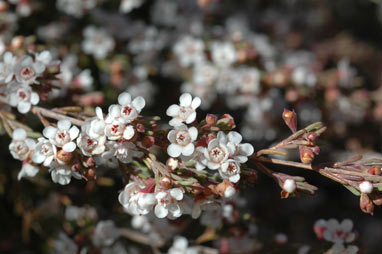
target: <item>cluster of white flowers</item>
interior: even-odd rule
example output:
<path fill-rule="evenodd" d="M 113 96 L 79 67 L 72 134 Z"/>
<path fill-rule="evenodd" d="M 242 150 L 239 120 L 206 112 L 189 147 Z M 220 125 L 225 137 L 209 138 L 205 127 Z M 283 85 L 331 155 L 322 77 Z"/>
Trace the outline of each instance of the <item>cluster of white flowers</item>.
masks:
<path fill-rule="evenodd" d="M 348 244 L 352 242 L 356 239 L 356 234 L 353 230 L 353 222 L 349 219 L 344 219 L 340 224 L 336 219 L 332 219 L 326 220 L 321 219 L 316 222 L 314 226 L 314 230 L 316 234 L 319 239 L 324 239 L 327 241 L 334 243 L 331 249 L 324 253 L 331 254 L 354 254 L 358 253 L 358 247 L 354 245 L 349 245 L 345 246 L 345 244 Z"/>
<path fill-rule="evenodd" d="M 0 62 L 0 83 L 6 84 L 6 97 L 9 104 L 13 107 L 17 107 L 19 112 L 24 114 L 30 111 L 32 105 L 36 105 L 40 99 L 38 94 L 32 90 L 31 85 L 35 84 L 39 84 L 38 78 L 42 76 L 47 67 L 53 64 L 58 64 L 58 62 L 53 62 L 52 57 L 49 51 L 44 51 L 40 53 L 36 53 L 32 52 L 34 56 L 25 55 L 19 59 L 10 52 L 5 52 L 2 57 L 2 62 Z"/>
<path fill-rule="evenodd" d="M 25 130 L 20 128 L 15 130 L 13 134 L 13 139 L 9 147 L 12 155 L 16 159 L 37 164 L 41 164 L 50 168 L 51 175 L 54 182 L 64 185 L 70 183 L 72 177 L 80 179 L 81 175 L 72 169 L 68 162 L 58 156 L 60 150 L 68 153 L 72 153 L 78 148 L 81 153 L 86 156 L 96 156 L 96 163 L 116 167 L 118 160 L 124 163 L 128 163 L 132 161 L 134 157 L 140 157 L 144 154 L 139 151 L 135 144 L 129 141 L 135 136 L 135 129 L 131 124 L 138 116 L 140 112 L 145 105 L 145 100 L 141 97 L 136 97 L 133 101 L 129 93 L 121 93 L 118 99 L 119 104 L 110 105 L 108 114 L 105 118 L 100 107 L 96 107 L 96 117 L 87 119 L 81 127 L 81 131 L 68 120 L 61 120 L 57 122 L 57 127 L 49 126 L 45 127 L 43 131 L 43 137 L 39 138 L 37 144 L 33 139 L 27 138 L 27 134 Z M 35 176 L 39 170 L 28 162 L 23 168 L 19 175 L 19 179 L 23 176 Z"/>

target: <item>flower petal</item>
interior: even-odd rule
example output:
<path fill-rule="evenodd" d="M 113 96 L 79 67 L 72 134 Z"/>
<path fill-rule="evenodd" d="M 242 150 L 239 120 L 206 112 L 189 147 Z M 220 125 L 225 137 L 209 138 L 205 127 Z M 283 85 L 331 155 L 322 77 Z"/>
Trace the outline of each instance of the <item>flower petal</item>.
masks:
<path fill-rule="evenodd" d="M 74 142 L 70 142 L 68 143 L 63 146 L 63 150 L 66 152 L 70 152 L 69 153 L 74 151 L 76 148 L 76 144 Z"/>
<path fill-rule="evenodd" d="M 60 130 L 63 130 L 67 131 L 69 130 L 71 126 L 71 122 L 69 120 L 65 119 L 58 121 L 57 125 Z"/>
<path fill-rule="evenodd" d="M 71 140 L 73 140 L 78 137 L 79 133 L 79 129 L 75 126 L 72 126 L 69 131 L 69 133 Z"/>
<path fill-rule="evenodd" d="M 31 94 L 31 98 L 30 100 L 31 104 L 35 105 L 38 104 L 38 103 L 40 99 L 37 93 L 33 92 Z"/>
<path fill-rule="evenodd" d="M 118 103 L 121 105 L 126 105 L 130 103 L 131 103 L 131 95 L 129 93 L 125 92 L 123 93 L 121 93 L 118 97 Z"/>
<path fill-rule="evenodd" d="M 229 143 L 230 142 L 231 142 L 237 145 L 238 143 L 239 145 L 242 140 L 242 136 L 239 133 L 235 131 L 230 131 L 232 132 L 229 132 L 227 136 L 228 136 Z"/>
<path fill-rule="evenodd" d="M 193 110 L 194 108 L 194 110 L 199 107 L 201 103 L 201 99 L 199 97 L 195 97 L 192 101 L 192 105 L 191 106 Z"/>
<path fill-rule="evenodd" d="M 48 127 L 45 127 L 43 131 L 43 135 L 47 138 L 53 138 L 57 131 L 57 128 L 50 126 L 46 126 Z"/>
<path fill-rule="evenodd" d="M 177 116 L 179 113 L 180 107 L 178 105 L 174 104 L 172 105 L 167 109 L 166 114 L 167 115 L 173 117 Z"/>
<path fill-rule="evenodd" d="M 24 140 L 27 136 L 27 134 L 25 130 L 21 128 L 16 128 L 18 129 L 15 129 L 12 136 L 14 140 Z"/>
<path fill-rule="evenodd" d="M 123 133 L 123 138 L 128 140 L 130 139 L 134 136 L 135 132 L 133 126 L 130 125 L 126 127 Z"/>
<path fill-rule="evenodd" d="M 196 112 L 194 112 L 190 114 L 187 119 L 186 122 L 188 124 L 192 123 L 196 118 Z"/>
<path fill-rule="evenodd" d="M 180 97 L 179 102 L 180 100 L 180 106 L 188 107 L 191 106 L 192 101 L 192 97 L 191 94 L 187 93 L 183 93 Z"/>
<path fill-rule="evenodd" d="M 198 135 L 198 131 L 196 127 L 192 127 L 188 129 L 190 136 L 192 140 L 192 141 L 196 140 Z"/>
<path fill-rule="evenodd" d="M 145 105 L 145 101 L 143 97 L 141 96 L 139 96 L 135 98 L 132 103 L 133 105 L 136 109 L 136 110 L 140 112 L 144 107 Z"/>
<path fill-rule="evenodd" d="M 178 145 L 174 144 L 170 144 L 167 149 L 167 153 L 172 157 L 179 157 L 182 151 L 181 147 Z"/>
<path fill-rule="evenodd" d="M 177 201 L 178 199 L 178 201 L 183 199 L 183 192 L 178 188 L 174 188 L 170 190 L 170 195 L 176 199 Z"/>
<path fill-rule="evenodd" d="M 184 156 L 188 156 L 192 155 L 192 154 L 194 151 L 194 144 L 191 143 L 186 146 L 184 148 L 183 146 L 182 153 Z"/>
<path fill-rule="evenodd" d="M 31 106 L 30 102 L 26 102 L 22 101 L 23 102 L 20 102 L 17 106 L 18 111 L 23 114 L 28 113 L 31 107 Z"/>
<path fill-rule="evenodd" d="M 168 211 L 164 206 L 157 204 L 155 207 L 154 211 L 155 215 L 159 218 L 164 218 L 168 215 Z"/>

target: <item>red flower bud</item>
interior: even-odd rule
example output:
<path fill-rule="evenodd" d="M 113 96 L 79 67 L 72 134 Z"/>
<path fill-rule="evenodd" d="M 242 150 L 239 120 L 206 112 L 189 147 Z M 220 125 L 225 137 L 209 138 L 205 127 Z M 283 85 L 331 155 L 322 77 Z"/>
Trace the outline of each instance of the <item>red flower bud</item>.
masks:
<path fill-rule="evenodd" d="M 215 125 L 218 119 L 219 118 L 215 115 L 211 114 L 207 114 L 206 119 L 207 124 L 211 125 Z"/>
<path fill-rule="evenodd" d="M 368 196 L 367 194 L 363 193 L 361 194 L 360 203 L 360 207 L 363 212 L 366 213 L 373 215 L 374 210 L 374 206 L 372 202 Z"/>
<path fill-rule="evenodd" d="M 302 163 L 308 164 L 312 163 L 312 162 L 314 158 L 314 154 L 310 148 L 304 146 L 300 146 L 299 149 L 300 155 L 300 159 Z"/>

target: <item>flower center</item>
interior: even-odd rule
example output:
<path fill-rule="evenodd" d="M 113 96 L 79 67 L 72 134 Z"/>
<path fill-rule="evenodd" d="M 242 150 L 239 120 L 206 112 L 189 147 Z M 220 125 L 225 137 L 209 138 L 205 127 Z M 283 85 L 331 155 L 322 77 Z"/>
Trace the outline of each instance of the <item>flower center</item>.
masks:
<path fill-rule="evenodd" d="M 188 120 L 186 119 L 192 114 L 193 110 L 189 107 L 187 107 L 181 106 L 180 109 L 179 113 L 179 117 L 184 120 Z"/>
<path fill-rule="evenodd" d="M 225 156 L 225 152 L 219 147 L 216 147 L 214 148 L 209 152 L 210 158 L 213 162 L 219 162 L 223 160 Z"/>
<path fill-rule="evenodd" d="M 45 156 L 51 155 L 52 151 L 51 150 L 51 146 L 50 148 L 49 144 L 43 144 L 41 148 L 41 152 L 45 155 L 47 155 Z"/>
<path fill-rule="evenodd" d="M 71 141 L 70 137 L 67 131 L 58 131 L 56 134 L 55 140 L 57 143 L 57 144 L 62 146 Z"/>
<path fill-rule="evenodd" d="M 28 101 L 29 97 L 27 92 L 24 90 L 19 90 L 18 93 L 17 92 L 19 98 L 23 101 Z"/>
<path fill-rule="evenodd" d="M 23 79 L 28 80 L 34 77 L 35 75 L 35 71 L 29 66 L 25 66 L 25 67 L 21 69 L 21 75 Z"/>
<path fill-rule="evenodd" d="M 178 131 L 176 135 L 176 140 L 177 144 L 182 145 L 180 146 L 185 146 L 189 144 L 191 141 L 191 139 L 189 133 L 187 131 L 181 130 L 182 131 Z"/>

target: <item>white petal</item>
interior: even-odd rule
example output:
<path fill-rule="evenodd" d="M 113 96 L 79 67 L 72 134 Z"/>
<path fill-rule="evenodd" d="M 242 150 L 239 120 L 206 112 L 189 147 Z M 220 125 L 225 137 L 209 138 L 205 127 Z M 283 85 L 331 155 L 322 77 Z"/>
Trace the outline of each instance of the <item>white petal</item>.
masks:
<path fill-rule="evenodd" d="M 196 127 L 192 127 L 188 129 L 190 136 L 192 140 L 192 141 L 196 140 L 198 135 L 198 131 Z"/>
<path fill-rule="evenodd" d="M 187 107 L 191 106 L 192 98 L 191 94 L 187 93 L 183 93 L 180 97 L 179 102 L 180 100 L 180 105 L 186 107 Z"/>
<path fill-rule="evenodd" d="M 69 130 L 71 126 L 71 122 L 69 120 L 65 119 L 58 121 L 57 125 L 60 130 L 64 130 L 68 131 Z"/>
<path fill-rule="evenodd" d="M 238 144 L 242 141 L 242 137 L 239 133 L 235 131 L 230 131 L 232 132 L 229 132 L 227 136 L 228 136 L 228 140 L 233 143 L 237 145 Z"/>
<path fill-rule="evenodd" d="M 175 130 L 171 130 L 171 132 L 170 130 L 167 136 L 168 140 L 172 143 L 175 143 L 175 137 L 176 131 Z"/>
<path fill-rule="evenodd" d="M 254 153 L 254 149 L 252 145 L 248 143 L 243 143 L 245 144 L 241 144 L 240 147 L 241 154 L 246 156 L 250 156 Z"/>
<path fill-rule="evenodd" d="M 194 113 L 190 114 L 186 121 L 187 124 L 189 124 L 193 122 L 196 118 L 196 112 L 192 112 Z"/>
<path fill-rule="evenodd" d="M 132 103 L 133 105 L 137 110 L 138 111 L 140 112 L 144 107 L 145 105 L 145 101 L 143 97 L 139 96 L 135 98 Z"/>
<path fill-rule="evenodd" d="M 43 135 L 47 138 L 53 138 L 57 131 L 57 129 L 56 128 L 51 126 L 46 126 L 48 127 L 45 127 L 43 131 Z"/>
<path fill-rule="evenodd" d="M 41 62 L 38 61 L 33 64 L 33 68 L 34 68 L 37 74 L 39 74 L 43 73 L 45 69 L 45 65 Z"/>
<path fill-rule="evenodd" d="M 199 107 L 201 103 L 201 99 L 199 97 L 195 97 L 192 101 L 192 105 L 191 106 L 194 110 Z"/>
<path fill-rule="evenodd" d="M 73 152 L 75 150 L 76 146 L 77 145 L 73 142 L 70 142 L 68 143 L 63 146 L 63 150 L 66 152 Z"/>
<path fill-rule="evenodd" d="M 173 197 L 177 200 L 182 200 L 183 198 L 183 192 L 178 188 L 174 188 L 170 190 L 170 195 Z"/>
<path fill-rule="evenodd" d="M 172 157 L 179 157 L 182 151 L 181 147 L 175 144 L 170 144 L 167 149 L 167 153 Z"/>
<path fill-rule="evenodd" d="M 100 107 L 96 107 L 96 111 L 95 109 L 96 114 L 99 119 L 103 119 L 103 113 L 101 108 Z"/>
<path fill-rule="evenodd" d="M 123 93 L 121 93 L 118 97 L 118 103 L 121 105 L 126 105 L 130 103 L 131 103 L 131 95 L 129 93 L 125 92 Z"/>
<path fill-rule="evenodd" d="M 23 101 L 19 103 L 17 107 L 18 111 L 23 114 L 27 113 L 27 111 L 28 113 L 31 107 L 31 104 L 28 102 L 23 102 Z"/>
<path fill-rule="evenodd" d="M 46 156 L 41 153 L 37 151 L 34 153 L 33 153 L 32 157 L 32 161 L 38 164 L 42 163 L 45 160 Z"/>
<path fill-rule="evenodd" d="M 27 134 L 25 130 L 21 128 L 16 128 L 18 129 L 15 129 L 12 136 L 14 140 L 24 140 L 27 136 Z"/>
<path fill-rule="evenodd" d="M 156 216 L 159 218 L 165 218 L 168 214 L 168 210 L 164 207 L 161 205 L 157 204 L 155 207 L 154 211 Z"/>
<path fill-rule="evenodd" d="M 182 119 L 178 118 L 173 118 L 173 119 L 169 121 L 169 125 L 173 126 L 177 126 L 182 123 Z"/>
<path fill-rule="evenodd" d="M 179 113 L 179 111 L 180 107 L 178 105 L 174 104 L 172 105 L 167 109 L 166 114 L 167 115 L 173 117 L 178 115 Z"/>
<path fill-rule="evenodd" d="M 240 179 L 240 174 L 236 174 L 236 175 L 229 177 L 229 180 L 234 183 L 237 183 Z"/>
<path fill-rule="evenodd" d="M 75 126 L 72 126 L 69 131 L 69 133 L 71 140 L 73 140 L 78 137 L 79 133 L 79 129 Z"/>
<path fill-rule="evenodd" d="M 109 109 L 109 115 L 114 118 L 119 117 L 120 115 L 120 113 L 121 109 L 119 105 L 114 104 L 110 106 Z"/>
<path fill-rule="evenodd" d="M 130 125 L 126 127 L 123 133 L 123 138 L 128 140 L 130 139 L 134 136 L 135 132 L 133 126 Z"/>
<path fill-rule="evenodd" d="M 31 104 L 35 105 L 38 104 L 39 100 L 40 99 L 38 94 L 34 92 L 31 93 L 31 98 L 30 100 Z"/>
<path fill-rule="evenodd" d="M 186 146 L 184 148 L 183 146 L 182 153 L 185 157 L 186 156 L 190 156 L 194 151 L 194 145 L 191 143 Z"/>

